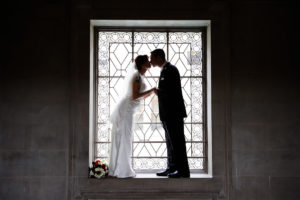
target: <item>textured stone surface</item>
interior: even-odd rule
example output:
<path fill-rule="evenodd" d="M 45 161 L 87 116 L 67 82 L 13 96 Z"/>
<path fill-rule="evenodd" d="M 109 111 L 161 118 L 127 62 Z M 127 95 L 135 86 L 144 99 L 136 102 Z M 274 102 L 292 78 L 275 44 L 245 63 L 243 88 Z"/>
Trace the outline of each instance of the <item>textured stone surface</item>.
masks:
<path fill-rule="evenodd" d="M 294 10 L 277 2 L 262 4 L 242 3 L 234 5 L 233 14 L 233 35 L 231 79 L 232 101 L 231 105 L 232 123 L 232 153 L 233 195 L 234 199 L 299 199 L 299 192 L 295 188 L 299 187 L 299 170 L 300 165 L 299 148 L 299 135 L 300 109 L 299 104 L 300 98 L 298 78 L 299 72 L 294 63 L 293 43 L 295 39 L 291 24 L 295 16 Z"/>

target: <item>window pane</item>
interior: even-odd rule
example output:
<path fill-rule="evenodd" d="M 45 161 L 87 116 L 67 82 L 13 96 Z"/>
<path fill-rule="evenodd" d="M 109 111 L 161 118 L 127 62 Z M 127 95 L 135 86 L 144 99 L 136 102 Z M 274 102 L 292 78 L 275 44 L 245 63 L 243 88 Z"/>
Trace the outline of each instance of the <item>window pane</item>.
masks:
<path fill-rule="evenodd" d="M 158 48 L 163 49 L 166 53 L 167 59 L 178 68 L 181 78 L 182 91 L 187 113 L 184 126 L 188 159 L 191 170 L 199 170 L 204 169 L 205 154 L 203 116 L 203 89 L 202 64 L 202 32 L 99 32 L 98 49 L 98 81 L 97 90 L 98 122 L 95 140 L 95 158 L 100 158 L 109 162 L 110 138 L 110 131 L 109 116 L 119 100 L 122 92 L 124 80 L 129 66 L 131 65 L 132 59 L 139 55 L 146 55 L 150 56 L 150 52 Z M 167 162 L 167 153 L 165 139 L 165 133 L 159 118 L 158 100 L 156 94 L 142 101 L 140 106 L 136 113 L 135 120 L 132 159 L 133 168 L 136 170 L 154 170 L 166 168 Z M 158 87 L 158 79 L 160 75 L 160 67 L 154 67 L 147 71 L 145 78 L 147 89 L 154 87 Z"/>
<path fill-rule="evenodd" d="M 109 67 L 111 52 L 115 52 L 117 48 L 118 50 L 122 48 L 123 47 L 127 47 L 125 51 L 121 53 L 123 58 L 126 53 L 126 52 L 130 51 L 128 47 L 128 44 L 131 44 L 132 38 L 132 33 L 130 32 L 99 32 L 99 36 L 98 45 L 99 45 L 98 52 L 98 75 L 101 76 L 108 76 L 109 71 Z M 116 43 L 123 43 L 127 44 L 127 46 L 126 45 L 122 45 L 121 47 L 117 47 Z M 113 67 L 112 69 L 112 73 L 117 71 L 113 71 L 114 69 Z M 116 51 L 116 55 L 120 51 Z M 115 60 L 115 65 L 117 65 L 117 63 Z M 109 50 L 111 46 L 112 50 Z"/>
<path fill-rule="evenodd" d="M 202 74 L 202 36 L 201 32 L 170 32 L 169 35 L 169 47 L 170 45 L 169 51 L 170 55 L 169 60 L 173 63 L 177 66 L 181 74 L 181 76 L 189 76 L 191 72 L 192 74 L 190 75 L 195 76 L 201 76 Z M 178 63 L 178 65 L 177 65 L 174 63 Z"/>
<path fill-rule="evenodd" d="M 97 133 L 96 142 L 109 142 L 111 141 L 109 128 L 109 124 L 107 123 L 99 123 L 97 129 L 98 127 L 97 131 L 98 129 Z"/>
<path fill-rule="evenodd" d="M 192 98 L 191 102 L 192 106 L 192 122 L 195 123 L 202 123 L 202 94 L 202 78 L 192 78 L 191 81 L 191 94 Z"/>
<path fill-rule="evenodd" d="M 167 33 L 165 32 L 135 32 L 134 35 L 134 57 L 138 56 L 139 55 L 146 55 L 150 56 L 151 51 L 156 50 L 154 49 L 160 48 L 167 52 Z M 147 77 L 155 76 L 158 77 L 160 76 L 160 68 L 158 67 L 154 67 L 147 71 L 145 75 Z"/>
<path fill-rule="evenodd" d="M 167 159 L 165 158 L 135 158 L 133 162 L 133 168 L 137 170 L 154 170 L 165 169 L 167 166 Z"/>

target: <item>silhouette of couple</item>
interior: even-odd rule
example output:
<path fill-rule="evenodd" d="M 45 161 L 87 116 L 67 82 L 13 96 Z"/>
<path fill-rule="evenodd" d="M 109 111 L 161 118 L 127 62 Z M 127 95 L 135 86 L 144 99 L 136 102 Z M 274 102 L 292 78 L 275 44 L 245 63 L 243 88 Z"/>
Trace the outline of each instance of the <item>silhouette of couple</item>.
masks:
<path fill-rule="evenodd" d="M 164 51 L 161 49 L 157 49 L 151 52 L 150 62 L 147 55 L 140 55 L 134 60 L 135 70 L 129 77 L 129 82 L 126 94 L 124 96 L 118 103 L 111 115 L 110 120 L 112 124 L 109 170 L 109 175 L 120 178 L 135 177 L 136 175 L 131 165 L 132 146 L 133 136 L 132 131 L 134 115 L 142 99 L 148 97 L 154 93 L 158 96 L 159 108 L 159 114 L 165 133 L 168 161 L 167 169 L 156 174 L 158 176 L 166 176 L 170 178 L 189 178 L 190 174 L 187 157 L 184 130 L 184 123 L 183 118 L 187 117 L 183 98 L 181 88 L 180 74 L 177 68 L 166 60 Z M 161 72 L 158 87 L 145 91 L 146 86 L 144 79 L 144 75 L 151 66 L 156 67 L 161 67 Z"/>

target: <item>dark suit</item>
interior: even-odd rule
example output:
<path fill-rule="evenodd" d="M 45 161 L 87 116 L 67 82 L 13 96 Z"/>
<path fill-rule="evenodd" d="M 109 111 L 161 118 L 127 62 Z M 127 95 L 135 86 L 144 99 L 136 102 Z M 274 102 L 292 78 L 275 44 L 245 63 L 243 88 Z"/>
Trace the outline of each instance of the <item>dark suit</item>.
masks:
<path fill-rule="evenodd" d="M 160 118 L 165 132 L 168 156 L 168 167 L 179 171 L 183 173 L 189 173 L 189 169 L 186 152 L 186 148 L 184 132 L 184 125 L 183 118 L 187 117 L 183 98 L 182 93 L 181 85 L 180 76 L 178 69 L 173 65 L 167 63 L 162 70 L 159 80 L 158 90 L 159 112 Z"/>

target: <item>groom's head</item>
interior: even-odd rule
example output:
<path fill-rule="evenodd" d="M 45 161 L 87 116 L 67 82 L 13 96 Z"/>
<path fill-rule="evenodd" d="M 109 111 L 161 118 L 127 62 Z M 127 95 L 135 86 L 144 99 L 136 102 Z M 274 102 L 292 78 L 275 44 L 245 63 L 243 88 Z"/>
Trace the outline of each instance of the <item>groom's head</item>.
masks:
<path fill-rule="evenodd" d="M 166 60 L 165 57 L 165 52 L 161 49 L 155 49 L 155 50 L 151 52 L 151 57 L 150 57 L 151 59 L 150 64 L 151 62 L 152 66 L 162 66 Z"/>

